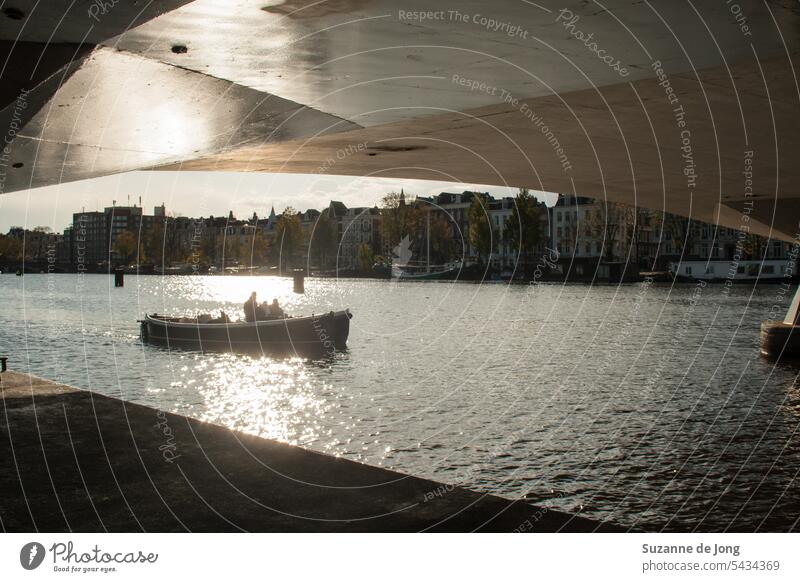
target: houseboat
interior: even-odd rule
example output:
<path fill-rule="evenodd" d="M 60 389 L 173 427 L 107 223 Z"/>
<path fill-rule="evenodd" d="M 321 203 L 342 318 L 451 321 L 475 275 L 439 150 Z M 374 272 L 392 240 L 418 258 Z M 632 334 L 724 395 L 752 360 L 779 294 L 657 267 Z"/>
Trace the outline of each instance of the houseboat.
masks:
<path fill-rule="evenodd" d="M 690 260 L 670 263 L 668 268 L 676 280 L 683 281 L 703 280 L 712 282 L 717 281 L 751 282 L 756 281 L 783 281 L 794 276 L 796 272 L 795 266 L 791 259 L 768 259 L 763 261 L 755 260 Z"/>

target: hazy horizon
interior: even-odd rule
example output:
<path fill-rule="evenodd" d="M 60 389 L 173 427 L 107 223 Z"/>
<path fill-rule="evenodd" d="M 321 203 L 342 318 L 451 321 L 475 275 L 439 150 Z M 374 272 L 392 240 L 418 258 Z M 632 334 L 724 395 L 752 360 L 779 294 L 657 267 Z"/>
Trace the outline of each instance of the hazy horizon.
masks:
<path fill-rule="evenodd" d="M 445 191 L 460 192 L 464 190 L 487 191 L 498 197 L 515 195 L 519 188 L 427 180 L 300 174 L 276 174 L 221 172 L 132 172 L 0 195 L 0 233 L 6 233 L 13 225 L 30 229 L 44 225 L 59 233 L 72 222 L 72 214 L 82 210 L 101 210 L 116 201 L 117 206 L 139 204 L 150 214 L 153 208 L 165 203 L 168 213 L 178 216 L 224 216 L 231 210 L 237 218 L 248 218 L 255 212 L 260 216 L 267 216 L 272 206 L 279 213 L 289 206 L 301 211 L 311 208 L 322 209 L 332 200 L 339 200 L 349 207 L 375 206 L 386 193 L 403 189 L 407 196 L 428 196 Z M 531 192 L 549 205 L 554 204 L 558 195 L 537 191 Z"/>

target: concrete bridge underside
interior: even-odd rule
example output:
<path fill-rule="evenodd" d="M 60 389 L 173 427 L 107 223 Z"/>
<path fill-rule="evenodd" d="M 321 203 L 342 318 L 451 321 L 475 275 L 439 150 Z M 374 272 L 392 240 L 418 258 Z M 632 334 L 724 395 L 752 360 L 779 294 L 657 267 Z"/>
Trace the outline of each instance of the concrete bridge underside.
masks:
<path fill-rule="evenodd" d="M 654 1 L 438 2 L 366 0 L 289 1 L 217 0 L 117 3 L 15 0 L 0 8 L 0 107 L 0 128 L 8 139 L 2 187 L 4 193 L 139 169 L 316 173 L 448 180 L 574 193 L 655 208 L 791 241 L 798 235 L 800 214 L 798 111 L 800 88 L 797 78 L 799 10 L 794 2 L 752 1 L 702 3 Z"/>

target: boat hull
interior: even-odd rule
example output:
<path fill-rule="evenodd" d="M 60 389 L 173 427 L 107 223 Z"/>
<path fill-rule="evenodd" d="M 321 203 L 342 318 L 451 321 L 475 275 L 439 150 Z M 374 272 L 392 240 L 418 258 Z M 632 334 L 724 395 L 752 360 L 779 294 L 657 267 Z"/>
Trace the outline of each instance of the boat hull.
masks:
<path fill-rule="evenodd" d="M 345 349 L 349 334 L 350 312 L 346 310 L 318 315 L 255 322 L 211 323 L 182 322 L 174 318 L 147 315 L 141 322 L 142 340 L 149 343 L 205 351 L 280 352 L 293 353 L 330 353 Z"/>
<path fill-rule="evenodd" d="M 403 271 L 397 271 L 393 272 L 393 277 L 403 281 L 415 281 L 438 280 L 453 280 L 457 279 L 462 269 L 448 269 L 450 270 L 427 273 L 420 273 L 414 274 Z"/>

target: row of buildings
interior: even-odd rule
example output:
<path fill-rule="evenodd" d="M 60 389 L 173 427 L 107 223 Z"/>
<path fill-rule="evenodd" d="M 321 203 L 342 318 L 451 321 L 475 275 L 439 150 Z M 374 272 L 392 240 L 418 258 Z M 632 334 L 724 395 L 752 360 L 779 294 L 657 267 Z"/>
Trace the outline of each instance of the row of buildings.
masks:
<path fill-rule="evenodd" d="M 548 213 L 550 246 L 559 252 L 561 263 L 570 262 L 570 268 L 578 274 L 593 272 L 598 262 L 630 264 L 642 271 L 671 271 L 676 275 L 693 277 L 699 275 L 696 271 L 699 266 L 713 275 L 713 263 L 740 263 L 740 270 L 746 262 L 771 263 L 765 271 L 783 261 L 782 269 L 787 269 L 786 261 L 793 259 L 792 244 L 781 241 L 772 240 L 737 229 L 718 226 L 663 212 L 600 201 L 590 198 L 562 195 Z"/>
<path fill-rule="evenodd" d="M 495 199 L 487 194 L 468 191 L 407 199 L 402 191 L 393 206 L 348 208 L 343 202 L 331 201 L 326 209 L 292 213 L 291 220 L 297 230 L 296 241 L 290 244 L 286 235 L 279 235 L 281 217 L 273 209 L 265 219 L 254 213 L 249 219 L 237 219 L 233 214 L 194 218 L 170 216 L 163 204 L 147 215 L 141 205 L 111 206 L 99 211 L 74 213 L 72 223 L 63 233 L 15 228 L 7 234 L 24 240 L 26 261 L 50 260 L 71 269 L 80 264 L 89 270 L 129 264 L 183 265 L 192 264 L 224 268 L 236 265 L 278 266 L 285 257 L 316 270 L 368 270 L 372 265 L 397 260 L 399 231 L 388 223 L 397 220 L 398 213 L 411 216 L 400 228 L 408 237 L 408 263 L 478 262 L 479 255 L 470 238 L 470 209 L 479 195 L 484 202 L 486 219 L 491 226 L 493 249 L 487 258 L 491 266 L 500 272 L 519 264 L 518 249 L 510 242 L 506 226 L 514 217 L 515 199 L 511 197 Z M 665 270 L 677 260 L 787 259 L 791 245 L 758 237 L 742 236 L 742 232 L 653 211 L 565 195 L 551 208 L 537 201 L 538 239 L 535 255 L 557 250 L 560 263 L 579 275 L 594 270 L 598 263 L 624 263 L 645 271 Z M 431 239 L 438 240 L 432 259 Z"/>
<path fill-rule="evenodd" d="M 268 265 L 279 261 L 277 254 L 286 251 L 283 240 L 278 240 L 280 215 L 273 208 L 265 219 L 255 213 L 248 219 L 237 219 L 230 211 L 227 216 L 192 217 L 170 216 L 164 205 L 158 206 L 149 215 L 141 205 L 119 206 L 115 204 L 100 211 L 82 211 L 73 214 L 72 223 L 61 233 L 55 233 L 46 228 L 26 229 L 14 227 L 1 238 L 15 242 L 4 255 L 4 247 L 0 243 L 0 262 L 26 261 L 37 264 L 49 262 L 74 271 L 79 266 L 90 271 L 134 263 L 162 265 L 189 265 L 193 263 L 223 268 L 238 265 Z M 376 208 L 347 208 L 342 202 L 332 201 L 324 211 L 313 209 L 293 214 L 302 240 L 292 252 L 303 263 L 312 251 L 316 258 L 323 258 L 333 268 L 355 268 L 363 246 L 369 246 L 371 255 L 378 257 L 382 249 L 380 234 L 380 211 Z"/>
<path fill-rule="evenodd" d="M 693 262 L 702 263 L 704 270 L 713 269 L 707 262 L 776 262 L 793 259 L 792 244 L 745 233 L 741 230 L 717 226 L 672 214 L 584 197 L 561 195 L 554 206 L 548 207 L 542 202 L 537 202 L 540 237 L 534 255 L 558 255 L 557 268 L 562 274 L 568 270 L 574 275 L 593 275 L 600 264 L 623 264 L 637 272 L 671 271 L 677 275 L 698 275 L 691 272 Z M 469 229 L 470 208 L 476 196 L 481 195 L 486 199 L 486 212 L 496 240 L 489 262 L 496 270 L 508 270 L 520 265 L 519 248 L 510 242 L 506 226 L 513 220 L 515 199 L 510 197 L 495 199 L 487 194 L 466 191 L 461 193 L 444 193 L 428 198 L 416 198 L 432 214 L 442 214 L 451 226 L 455 249 L 464 248 L 467 260 L 477 257 L 477 250 L 470 244 Z M 684 265 L 684 271 L 678 271 L 678 264 Z M 538 263 L 537 256 L 528 259 Z"/>

